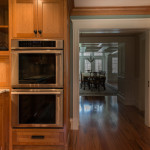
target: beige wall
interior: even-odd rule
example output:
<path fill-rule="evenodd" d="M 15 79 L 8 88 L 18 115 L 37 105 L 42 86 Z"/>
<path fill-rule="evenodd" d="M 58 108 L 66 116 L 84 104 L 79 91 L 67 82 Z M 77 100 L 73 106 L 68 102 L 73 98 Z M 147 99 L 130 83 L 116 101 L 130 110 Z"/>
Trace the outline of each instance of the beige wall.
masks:
<path fill-rule="evenodd" d="M 141 36 L 140 34 L 136 41 L 136 51 L 139 51 L 137 52 L 136 53 L 136 67 L 135 65 L 136 73 L 136 94 L 137 92 L 136 97 L 136 104 L 137 108 L 141 110 L 142 111 L 144 111 L 145 107 L 145 39 L 146 41 L 145 36 L 145 34 L 141 34 Z"/>
<path fill-rule="evenodd" d="M 106 81 L 109 83 L 117 83 L 118 81 L 118 74 L 116 73 L 112 73 L 112 59 L 113 57 L 117 57 L 118 59 L 118 53 L 116 54 L 110 54 L 106 57 L 108 57 L 107 60 L 107 76 Z"/>
<path fill-rule="evenodd" d="M 75 2 L 75 7 L 95 7 L 110 6 L 145 6 L 150 5 L 150 1 L 148 0 L 114 0 L 116 1 L 112 0 L 74 0 Z"/>

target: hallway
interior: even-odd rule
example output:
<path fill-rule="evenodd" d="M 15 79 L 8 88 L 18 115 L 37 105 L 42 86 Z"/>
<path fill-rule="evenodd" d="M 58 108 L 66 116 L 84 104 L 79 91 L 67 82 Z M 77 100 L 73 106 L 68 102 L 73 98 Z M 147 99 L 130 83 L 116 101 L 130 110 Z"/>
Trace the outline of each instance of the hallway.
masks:
<path fill-rule="evenodd" d="M 71 139 L 69 147 L 69 150 L 150 150 L 150 129 L 145 126 L 144 123 L 144 117 L 142 113 L 138 111 L 135 107 L 129 106 L 125 106 L 117 101 L 117 97 L 115 96 L 99 97 L 84 97 L 80 96 L 80 127 L 79 131 L 72 131 L 71 135 Z"/>

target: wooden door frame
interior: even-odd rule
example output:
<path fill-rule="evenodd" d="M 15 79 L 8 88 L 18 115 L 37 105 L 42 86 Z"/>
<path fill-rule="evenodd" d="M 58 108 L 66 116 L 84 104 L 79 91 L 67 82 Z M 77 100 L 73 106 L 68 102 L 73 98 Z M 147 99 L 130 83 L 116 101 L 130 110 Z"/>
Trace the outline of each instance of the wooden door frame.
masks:
<path fill-rule="evenodd" d="M 105 29 L 147 29 L 147 33 L 146 34 L 147 38 L 146 43 L 146 49 L 145 68 L 146 66 L 145 73 L 145 125 L 149 127 L 150 127 L 150 88 L 148 88 L 148 82 L 150 78 L 150 68 L 149 70 L 150 62 L 149 58 L 150 52 L 150 18 L 128 18 L 130 19 L 124 18 L 126 19 L 71 19 L 73 26 L 73 116 L 72 125 L 71 125 L 73 130 L 78 130 L 79 128 L 79 34 L 81 30 L 87 29 L 91 30 L 92 29 L 96 29 L 100 30 Z"/>

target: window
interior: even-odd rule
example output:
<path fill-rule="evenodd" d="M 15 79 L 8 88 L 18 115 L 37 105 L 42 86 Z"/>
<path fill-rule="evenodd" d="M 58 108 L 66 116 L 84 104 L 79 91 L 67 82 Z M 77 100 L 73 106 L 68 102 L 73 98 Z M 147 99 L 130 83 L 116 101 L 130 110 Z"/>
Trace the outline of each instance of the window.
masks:
<path fill-rule="evenodd" d="M 95 62 L 95 72 L 98 72 L 102 70 L 102 60 L 100 59 L 96 59 Z"/>
<path fill-rule="evenodd" d="M 81 60 L 79 60 L 79 75 L 81 71 Z"/>
<path fill-rule="evenodd" d="M 91 63 L 87 60 L 85 60 L 85 72 L 87 72 L 87 70 L 91 70 Z"/>
<path fill-rule="evenodd" d="M 112 57 L 112 73 L 118 73 L 118 58 L 116 57 Z"/>
<path fill-rule="evenodd" d="M 103 53 L 98 52 L 94 52 L 94 56 L 103 56 Z"/>
<path fill-rule="evenodd" d="M 90 56 L 91 53 L 90 52 L 86 52 L 82 54 L 85 56 Z"/>

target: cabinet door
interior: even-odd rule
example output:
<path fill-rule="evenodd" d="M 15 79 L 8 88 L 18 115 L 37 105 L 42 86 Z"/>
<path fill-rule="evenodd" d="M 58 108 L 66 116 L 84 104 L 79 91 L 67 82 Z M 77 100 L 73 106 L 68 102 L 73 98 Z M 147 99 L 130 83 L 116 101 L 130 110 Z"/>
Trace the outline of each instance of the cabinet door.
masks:
<path fill-rule="evenodd" d="M 10 64 L 9 57 L 9 56 L 0 56 L 0 88 L 9 88 L 10 84 L 10 65 L 9 62 Z"/>
<path fill-rule="evenodd" d="M 34 29 L 36 32 L 37 28 L 37 0 L 13 0 L 13 13 L 12 17 L 13 31 L 13 37 L 16 38 L 33 38 L 37 37 L 37 34 L 34 33 Z"/>
<path fill-rule="evenodd" d="M 44 38 L 63 38 L 63 29 L 64 25 L 63 20 L 63 0 L 38 0 L 38 26 L 39 24 L 38 31 L 42 30 L 41 31 L 41 35 L 39 32 L 39 37 Z"/>
<path fill-rule="evenodd" d="M 8 150 L 9 146 L 8 144 L 9 138 L 9 129 L 8 131 L 9 127 L 9 122 L 8 124 L 9 120 L 8 121 L 9 117 L 9 108 L 8 106 L 9 102 L 8 104 L 9 100 L 9 94 L 7 93 L 3 94 L 0 94 L 0 149 L 3 150 Z"/>

